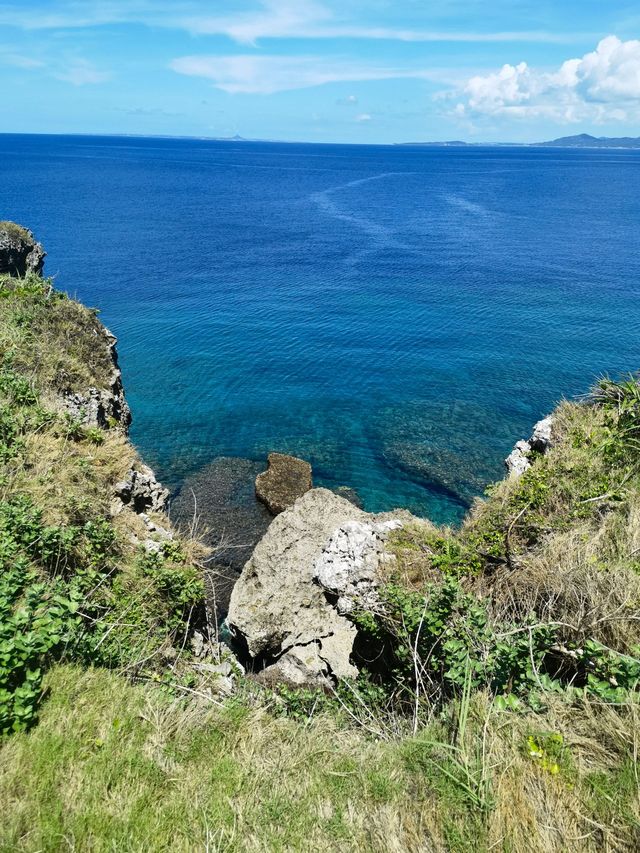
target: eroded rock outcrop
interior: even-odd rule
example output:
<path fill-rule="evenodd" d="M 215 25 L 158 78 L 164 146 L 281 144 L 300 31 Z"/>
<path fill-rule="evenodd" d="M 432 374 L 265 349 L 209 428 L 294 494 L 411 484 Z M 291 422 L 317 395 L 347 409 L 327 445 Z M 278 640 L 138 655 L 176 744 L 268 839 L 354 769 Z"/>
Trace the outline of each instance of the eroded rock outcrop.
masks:
<path fill-rule="evenodd" d="M 42 272 L 46 253 L 41 244 L 37 242 L 32 232 L 27 229 L 12 222 L 2 221 L 0 225 L 0 273 L 22 278 L 31 272 L 38 274 Z"/>
<path fill-rule="evenodd" d="M 268 458 L 268 469 L 257 476 L 255 484 L 256 497 L 267 506 L 272 514 L 277 515 L 293 505 L 295 501 L 312 488 L 312 469 L 309 463 L 301 459 L 284 454 L 276 453 L 269 453 Z"/>
<path fill-rule="evenodd" d="M 125 397 L 116 348 L 117 340 L 106 327 L 102 327 L 101 334 L 95 345 L 106 349 L 113 368 L 107 386 L 102 388 L 90 387 L 82 392 L 65 392 L 60 395 L 60 401 L 68 413 L 76 420 L 88 426 L 106 428 L 116 426 L 127 432 L 131 421 L 131 413 Z"/>
<path fill-rule="evenodd" d="M 122 507 L 127 507 L 139 514 L 151 512 L 164 512 L 169 495 L 169 491 L 158 482 L 152 469 L 140 462 L 135 468 L 131 468 L 126 478 L 116 484 L 114 490 L 116 499 L 120 502 Z"/>
<path fill-rule="evenodd" d="M 262 677 L 266 680 L 282 680 L 294 683 L 333 684 L 337 679 L 355 677 L 358 671 L 350 659 L 357 630 L 348 616 L 357 602 L 371 603 L 378 581 L 377 570 L 385 558 L 383 543 L 389 531 L 402 525 L 402 520 L 408 513 L 400 512 L 397 519 L 369 515 L 329 490 L 313 489 L 297 500 L 293 506 L 277 516 L 247 563 L 232 593 L 227 621 L 234 638 L 244 646 L 248 657 L 259 667 L 266 664 Z"/>
<path fill-rule="evenodd" d="M 518 441 L 509 455 L 505 460 L 505 465 L 511 478 L 519 477 L 528 470 L 531 465 L 531 453 L 545 454 L 554 444 L 553 428 L 554 422 L 553 417 L 549 416 L 535 423 L 531 437 L 527 440 Z"/>
<path fill-rule="evenodd" d="M 345 615 L 352 612 L 356 604 L 369 610 L 374 609 L 378 603 L 376 592 L 379 578 L 378 574 L 379 566 L 390 558 L 385 551 L 384 542 L 389 532 L 402 527 L 402 522 L 398 518 L 385 521 L 366 521 L 356 520 L 348 521 L 335 530 L 323 548 L 315 564 L 313 577 L 325 591 L 336 597 L 335 605 L 339 613 Z"/>

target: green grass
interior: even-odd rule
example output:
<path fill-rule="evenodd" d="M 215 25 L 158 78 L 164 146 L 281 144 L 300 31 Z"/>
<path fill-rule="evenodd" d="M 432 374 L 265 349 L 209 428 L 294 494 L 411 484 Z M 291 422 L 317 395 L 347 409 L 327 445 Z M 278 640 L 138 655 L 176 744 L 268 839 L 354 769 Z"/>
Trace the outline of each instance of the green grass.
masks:
<path fill-rule="evenodd" d="M 605 837 L 613 850 L 633 850 L 639 838 L 637 769 L 625 754 L 638 735 L 637 720 L 632 708 L 612 719 L 611 712 L 586 705 L 569 709 L 560 702 L 546 714 L 552 732 L 539 731 L 540 719 L 529 712 L 517 715 L 496 710 L 482 695 L 471 699 L 463 729 L 460 724 L 460 707 L 455 704 L 416 736 L 388 731 L 385 738 L 373 738 L 338 713 L 322 714 L 304 722 L 273 714 L 271 695 L 252 689 L 220 706 L 181 701 L 157 688 L 134 685 L 106 670 L 61 666 L 49 671 L 40 723 L 28 733 L 15 735 L 0 747 L 0 801 L 5 806 L 0 831 L 0 851 L 70 850 L 380 851 L 601 850 Z M 528 738 L 532 732 L 563 766 L 557 774 L 529 755 Z M 570 839 L 585 836 L 579 845 Z"/>
<path fill-rule="evenodd" d="M 87 387 L 110 388 L 113 366 L 106 346 L 95 345 L 103 339 L 102 327 L 94 312 L 53 289 L 50 281 L 31 273 L 23 279 L 14 279 L 8 276 L 0 276 L 0 354 L 11 353 L 14 366 L 45 392 L 86 392 Z"/>
<path fill-rule="evenodd" d="M 202 598 L 199 544 L 178 536 L 158 557 L 145 556 L 134 542 L 148 537 L 143 521 L 130 510 L 113 514 L 112 488 L 139 460 L 121 429 L 85 428 L 63 412 L 59 393 L 109 385 L 113 368 L 96 314 L 52 289 L 50 282 L 32 275 L 20 280 L 0 276 L 0 612 L 0 699 L 14 716 L 3 728 L 20 730 L 0 742 L 0 850 L 444 851 L 636 850 L 640 848 L 638 786 L 640 643 L 640 387 L 635 379 L 604 380 L 585 404 L 563 403 L 555 413 L 556 445 L 521 478 L 498 483 L 474 508 L 459 531 L 418 521 L 392 535 L 379 612 L 358 614 L 358 624 L 376 661 L 356 686 L 341 685 L 337 697 L 284 687 L 270 693 L 244 678 L 234 699 L 210 698 L 190 662 L 189 630 Z"/>

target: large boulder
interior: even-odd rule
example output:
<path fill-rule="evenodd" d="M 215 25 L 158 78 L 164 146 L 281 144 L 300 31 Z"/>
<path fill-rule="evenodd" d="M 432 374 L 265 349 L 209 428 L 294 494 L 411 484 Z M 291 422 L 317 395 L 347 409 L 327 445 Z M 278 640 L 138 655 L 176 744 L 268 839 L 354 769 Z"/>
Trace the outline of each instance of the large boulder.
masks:
<path fill-rule="evenodd" d="M 351 656 L 357 629 L 348 616 L 357 603 L 371 604 L 378 581 L 378 569 L 385 558 L 383 543 L 388 531 L 401 525 L 407 513 L 399 513 L 399 519 L 369 515 L 329 490 L 313 489 L 296 501 L 294 505 L 276 517 L 245 567 L 232 592 L 227 620 L 232 635 L 244 649 L 249 662 L 257 668 L 264 667 L 263 679 L 303 684 L 334 684 L 338 679 L 355 677 L 358 673 Z"/>
<path fill-rule="evenodd" d="M 293 505 L 295 501 L 312 488 L 312 471 L 311 466 L 308 462 L 289 455 L 271 452 L 268 456 L 268 469 L 257 476 L 255 486 L 257 498 L 266 505 L 273 515 L 277 515 Z"/>
<path fill-rule="evenodd" d="M 46 254 L 41 244 L 36 241 L 32 232 L 12 222 L 0 221 L 0 274 L 7 274 L 17 277 L 23 277 L 30 272 L 41 274 L 43 269 Z"/>

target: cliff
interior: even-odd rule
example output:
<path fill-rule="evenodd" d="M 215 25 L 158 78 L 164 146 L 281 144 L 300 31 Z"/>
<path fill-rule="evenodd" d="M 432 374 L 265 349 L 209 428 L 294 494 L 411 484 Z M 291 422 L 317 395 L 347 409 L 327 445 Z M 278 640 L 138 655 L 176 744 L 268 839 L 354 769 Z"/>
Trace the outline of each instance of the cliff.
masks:
<path fill-rule="evenodd" d="M 13 259 L 0 276 L 0 797 L 6 809 L 0 832 L 2 850 L 58 849 L 62 837 L 79 849 L 228 850 L 637 850 L 640 842 L 637 763 L 640 620 L 640 386 L 636 378 L 602 381 L 582 403 L 563 402 L 510 457 L 510 475 L 476 503 L 460 529 L 439 528 L 402 510 L 374 517 L 324 489 L 310 489 L 278 515 L 248 561 L 232 595 L 229 622 L 240 664 L 218 641 L 215 621 L 207 614 L 205 587 L 210 557 L 202 545 L 174 528 L 165 512 L 166 492 L 138 456 L 127 435 L 129 416 L 113 339 L 93 312 L 53 289 L 30 259 L 40 255 L 32 234 L 0 225 L 0 264 L 5 228 Z"/>

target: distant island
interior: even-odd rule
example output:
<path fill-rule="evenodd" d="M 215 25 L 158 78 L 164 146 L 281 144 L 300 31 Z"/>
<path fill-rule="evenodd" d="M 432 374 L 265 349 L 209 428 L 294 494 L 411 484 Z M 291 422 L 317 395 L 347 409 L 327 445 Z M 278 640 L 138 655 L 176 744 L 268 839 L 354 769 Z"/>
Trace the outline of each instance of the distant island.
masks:
<path fill-rule="evenodd" d="M 582 134 L 563 137 L 549 141 L 530 143 L 502 143 L 468 142 L 458 140 L 431 142 L 419 142 L 399 143 L 405 145 L 443 147 L 476 147 L 487 144 L 511 147 L 551 147 L 574 148 L 611 148 L 640 149 L 640 137 L 597 137 L 582 132 Z"/>

